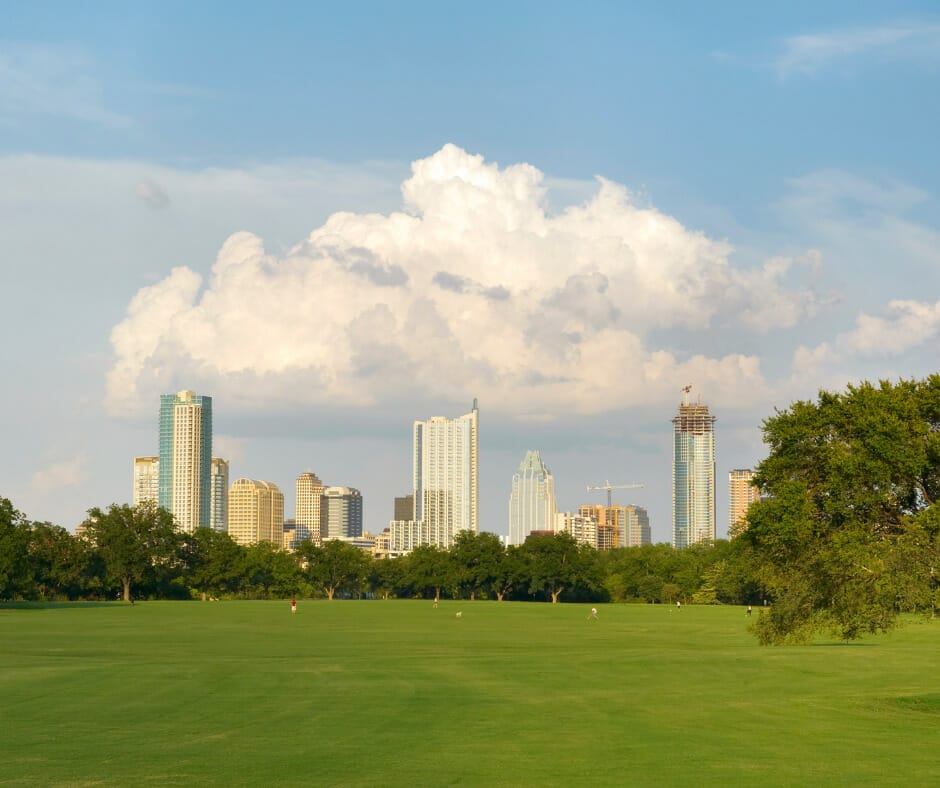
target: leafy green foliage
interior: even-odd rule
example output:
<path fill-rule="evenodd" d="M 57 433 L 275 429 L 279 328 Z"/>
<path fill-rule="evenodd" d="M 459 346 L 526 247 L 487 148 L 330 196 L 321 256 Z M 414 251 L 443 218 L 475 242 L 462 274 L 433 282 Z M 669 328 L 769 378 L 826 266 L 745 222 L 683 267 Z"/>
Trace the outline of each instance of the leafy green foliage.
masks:
<path fill-rule="evenodd" d="M 740 538 L 742 555 L 775 603 L 756 623 L 757 635 L 764 644 L 804 640 L 816 632 L 829 632 L 848 640 L 892 628 L 901 609 L 932 608 L 937 594 L 937 501 L 940 494 L 940 375 L 924 380 L 850 386 L 844 394 L 820 392 L 818 402 L 800 402 L 764 421 L 764 438 L 771 451 L 759 466 L 755 480 L 766 497 L 747 512 L 747 529 Z"/>
<path fill-rule="evenodd" d="M 105 513 L 97 508 L 90 509 L 86 532 L 90 541 L 104 562 L 107 579 L 122 586 L 124 601 L 132 601 L 132 584 L 140 583 L 153 578 L 164 569 L 169 568 L 175 560 L 178 541 L 172 516 L 167 510 L 158 507 L 150 501 L 135 506 L 112 504 Z"/>

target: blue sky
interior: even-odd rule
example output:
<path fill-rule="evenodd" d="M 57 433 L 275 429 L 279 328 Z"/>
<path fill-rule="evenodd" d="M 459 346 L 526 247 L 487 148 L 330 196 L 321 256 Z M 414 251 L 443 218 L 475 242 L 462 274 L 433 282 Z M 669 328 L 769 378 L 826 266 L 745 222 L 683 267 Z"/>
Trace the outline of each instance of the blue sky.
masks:
<path fill-rule="evenodd" d="M 561 507 L 577 507 L 589 482 L 642 481 L 656 541 L 669 540 L 670 418 L 688 381 L 718 415 L 719 533 L 724 531 L 726 471 L 761 459 L 760 419 L 794 399 L 862 378 L 920 376 L 936 370 L 940 316 L 940 174 L 935 142 L 940 90 L 940 10 L 935 3 L 793 3 L 777 9 L 741 4 L 624 7 L 618 3 L 482 3 L 460 8 L 429 3 L 260 6 L 237 4 L 0 3 L 0 215 L 3 363 L 12 373 L 2 391 L 0 491 L 30 516 L 74 527 L 87 508 L 129 498 L 131 457 L 156 451 L 156 392 L 189 386 L 215 396 L 219 448 L 231 455 L 233 475 L 269 479 L 283 487 L 292 513 L 293 480 L 303 469 L 363 489 L 367 527 L 375 530 L 391 515 L 391 496 L 408 491 L 411 420 L 460 413 L 480 397 L 484 526 L 504 532 L 511 472 L 530 448 L 538 448 L 556 475 Z M 235 276 L 255 287 L 255 301 L 238 301 Z"/>

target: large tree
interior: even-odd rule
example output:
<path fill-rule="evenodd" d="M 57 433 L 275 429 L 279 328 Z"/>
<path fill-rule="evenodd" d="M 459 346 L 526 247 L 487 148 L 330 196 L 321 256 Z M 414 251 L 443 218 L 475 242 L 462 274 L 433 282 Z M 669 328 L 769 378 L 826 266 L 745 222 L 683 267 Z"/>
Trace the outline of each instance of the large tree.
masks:
<path fill-rule="evenodd" d="M 89 510 L 85 533 L 105 563 L 108 580 L 122 584 L 124 601 L 131 601 L 132 584 L 139 584 L 154 577 L 158 567 L 166 567 L 175 561 L 178 538 L 171 513 L 148 501 L 135 506 L 112 504 L 106 511 L 96 508 Z"/>
<path fill-rule="evenodd" d="M 306 574 L 312 584 L 323 588 L 329 600 L 333 600 L 336 593 L 340 591 L 355 593 L 361 589 L 368 575 L 371 561 L 371 557 L 361 549 L 340 540 L 328 540 L 320 547 L 315 547 L 309 542 L 302 543 L 298 552 L 306 563 Z"/>
<path fill-rule="evenodd" d="M 585 554 L 581 549 L 574 537 L 565 532 L 553 534 L 531 534 L 520 548 L 520 552 L 529 582 L 529 591 L 533 594 L 543 594 L 555 605 L 565 589 L 570 589 L 583 580 L 585 573 Z"/>
<path fill-rule="evenodd" d="M 243 565 L 242 548 L 226 533 L 218 532 L 210 528 L 199 528 L 184 537 L 182 552 L 187 570 L 187 579 L 190 586 L 198 592 L 204 601 L 210 596 L 232 592 L 237 588 L 240 569 Z"/>
<path fill-rule="evenodd" d="M 29 542 L 29 525 L 21 513 L 16 510 L 8 499 L 0 497 L 0 598 L 13 598 L 23 593 L 29 583 L 29 571 L 27 557 Z"/>
<path fill-rule="evenodd" d="M 937 591 L 937 542 L 940 529 L 940 374 L 924 380 L 851 386 L 843 393 L 820 392 L 816 402 L 798 402 L 763 422 L 764 436 L 770 455 L 759 465 L 755 479 L 765 499 L 749 508 L 746 532 L 740 536 L 762 586 L 768 590 L 774 605 L 756 621 L 757 634 L 764 643 L 804 640 L 817 632 L 829 632 L 846 639 L 891 628 L 903 607 L 933 607 Z"/>

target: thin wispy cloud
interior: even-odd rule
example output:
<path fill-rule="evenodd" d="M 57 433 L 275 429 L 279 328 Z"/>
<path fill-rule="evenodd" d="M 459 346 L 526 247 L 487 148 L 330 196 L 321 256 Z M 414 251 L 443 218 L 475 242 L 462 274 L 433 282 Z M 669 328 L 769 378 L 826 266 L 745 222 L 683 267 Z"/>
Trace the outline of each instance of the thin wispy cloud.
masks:
<path fill-rule="evenodd" d="M 901 20 L 870 27 L 858 27 L 794 36 L 784 40 L 782 52 L 773 64 L 778 76 L 782 80 L 798 75 L 812 75 L 835 64 L 861 58 L 876 59 L 880 61 L 921 61 L 940 62 L 940 23 L 933 21 Z"/>
<path fill-rule="evenodd" d="M 102 83 L 96 75 L 94 62 L 80 49 L 62 46 L 0 42 L 0 120 L 8 124 L 29 116 L 67 117 L 108 127 L 124 127 L 130 125 L 130 118 L 108 107 L 104 95 Z"/>

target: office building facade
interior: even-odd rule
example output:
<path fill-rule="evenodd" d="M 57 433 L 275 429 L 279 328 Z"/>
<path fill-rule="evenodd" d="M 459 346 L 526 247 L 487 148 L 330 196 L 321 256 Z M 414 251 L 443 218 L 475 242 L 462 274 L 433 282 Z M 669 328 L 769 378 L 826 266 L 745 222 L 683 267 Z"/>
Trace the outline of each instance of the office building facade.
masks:
<path fill-rule="evenodd" d="M 360 491 L 354 488 L 339 486 L 332 486 L 324 489 L 321 495 L 320 506 L 320 535 L 321 541 L 358 537 L 362 535 L 362 518 L 363 514 L 362 497 Z"/>
<path fill-rule="evenodd" d="M 414 521 L 422 524 L 418 530 L 429 542 L 449 549 L 457 533 L 467 530 L 476 533 L 478 528 L 478 407 L 475 399 L 470 413 L 453 419 L 434 417 L 426 421 L 415 421 L 413 429 L 413 475 Z"/>
<path fill-rule="evenodd" d="M 136 506 L 144 502 L 150 501 L 156 503 L 159 496 L 159 456 L 141 456 L 134 459 L 134 468 L 133 505 Z"/>
<path fill-rule="evenodd" d="M 213 457 L 210 464 L 210 528 L 221 533 L 227 531 L 228 515 L 229 471 L 229 462 L 221 458 Z"/>
<path fill-rule="evenodd" d="M 714 424 L 717 418 L 710 414 L 707 404 L 690 403 L 687 388 L 684 399 L 672 421 L 674 429 L 673 493 L 673 546 L 678 549 L 705 541 L 713 541 L 716 536 L 715 482 L 715 439 Z"/>
<path fill-rule="evenodd" d="M 321 542 L 321 498 L 326 487 L 317 475 L 311 472 L 304 472 L 297 477 L 295 484 L 295 522 L 298 541 L 308 540 L 318 546 Z"/>
<path fill-rule="evenodd" d="M 754 472 L 749 469 L 735 469 L 729 472 L 729 536 L 735 536 L 746 528 L 745 515 L 751 504 L 760 500 L 759 490 L 753 483 Z"/>
<path fill-rule="evenodd" d="M 284 519 L 284 495 L 276 484 L 270 482 L 241 478 L 232 483 L 229 493 L 228 535 L 240 545 L 249 545 L 264 541 L 281 547 L 283 543 Z"/>
<path fill-rule="evenodd" d="M 178 529 L 189 533 L 200 527 L 211 527 L 211 513 L 212 399 L 187 390 L 172 394 L 161 395 L 159 434 L 159 467 L 158 504 L 173 514 Z"/>
<path fill-rule="evenodd" d="M 542 460 L 538 451 L 528 451 L 513 476 L 509 507 L 509 524 L 508 545 L 521 545 L 532 531 L 554 530 L 556 507 L 553 476 Z"/>

